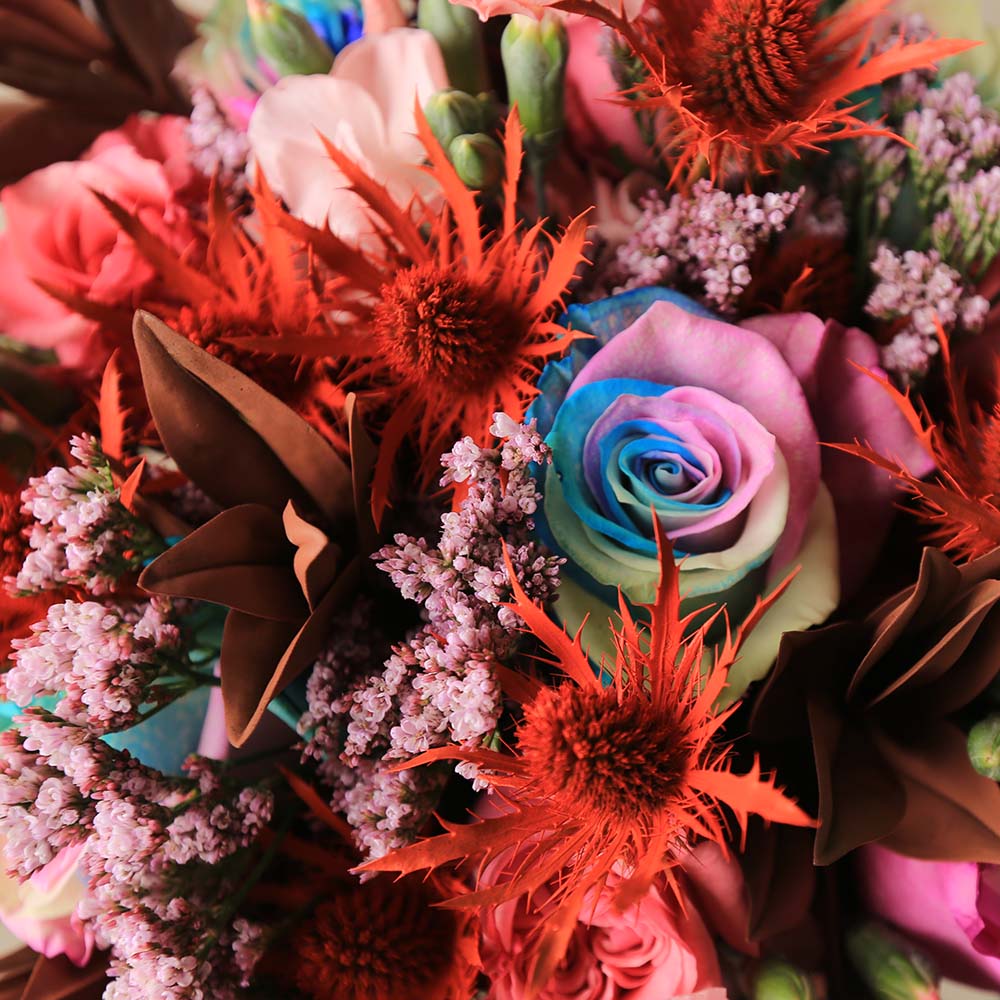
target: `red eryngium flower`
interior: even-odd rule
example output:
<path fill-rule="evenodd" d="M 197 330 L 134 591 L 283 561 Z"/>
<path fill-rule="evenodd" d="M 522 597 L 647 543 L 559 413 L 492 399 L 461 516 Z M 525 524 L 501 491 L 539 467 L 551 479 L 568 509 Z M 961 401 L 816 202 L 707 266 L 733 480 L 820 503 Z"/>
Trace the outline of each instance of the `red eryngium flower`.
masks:
<path fill-rule="evenodd" d="M 734 708 L 716 708 L 742 640 L 782 589 L 757 606 L 742 631 L 713 653 L 704 643 L 711 621 L 694 628 L 691 617 L 680 618 L 677 573 L 668 543 L 654 518 L 663 572 L 648 631 L 635 623 L 622 601 L 620 630 L 613 630 L 617 662 L 602 665 L 609 687 L 594 672 L 577 636 L 574 641 L 526 596 L 508 563 L 516 610 L 530 631 L 548 648 L 566 680 L 554 687 L 509 671 L 500 671 L 508 694 L 520 699 L 525 709 L 513 753 L 444 747 L 419 755 L 406 767 L 451 758 L 476 764 L 480 776 L 510 807 L 506 815 L 467 825 L 445 824 L 447 832 L 364 864 L 360 870 L 410 873 L 477 856 L 484 864 L 499 855 L 519 858 L 508 880 L 449 901 L 455 907 L 493 906 L 531 893 L 552 880 L 554 908 L 533 943 L 532 989 L 543 989 L 564 954 L 575 923 L 590 894 L 603 890 L 613 869 L 628 874 L 616 891 L 616 903 L 624 910 L 642 898 L 660 872 L 676 888 L 672 869 L 694 836 L 726 846 L 727 826 L 723 806 L 729 807 L 744 832 L 749 813 L 790 825 L 813 826 L 813 821 L 754 766 L 749 774 L 733 774 L 728 748 L 715 738 Z"/>
<path fill-rule="evenodd" d="M 963 378 L 954 371 L 947 335 L 938 323 L 938 339 L 941 346 L 942 372 L 947 398 L 947 424 L 936 425 L 924 404 L 918 409 L 911 400 L 909 391 L 902 393 L 889 381 L 866 371 L 869 376 L 876 379 L 890 395 L 938 467 L 934 479 L 926 482 L 914 475 L 893 455 L 882 455 L 863 442 L 829 445 L 888 471 L 918 502 L 913 512 L 931 528 L 929 541 L 963 562 L 984 555 L 1000 546 L 1000 401 L 995 401 L 991 410 L 982 409 L 968 400 Z M 993 374 L 993 391 L 1000 396 L 1000 367 Z"/>
<path fill-rule="evenodd" d="M 385 507 L 395 456 L 406 438 L 416 445 L 425 486 L 440 474 L 440 455 L 465 434 L 484 445 L 494 413 L 501 410 L 518 419 L 535 393 L 534 378 L 549 358 L 565 351 L 575 336 L 553 321 L 582 257 L 586 227 L 583 214 L 572 220 L 561 239 L 550 238 L 540 221 L 524 233 L 516 223 L 515 204 L 522 157 L 522 132 L 515 107 L 506 122 L 502 224 L 494 235 L 484 235 L 474 195 L 458 177 L 417 106 L 418 132 L 446 202 L 442 209 L 417 202 L 402 211 L 385 188 L 327 140 L 325 149 L 369 208 L 377 240 L 373 246 L 348 246 L 327 230 L 316 230 L 286 215 L 276 204 L 258 196 L 258 210 L 273 214 L 333 271 L 336 300 L 328 304 L 348 318 L 334 337 L 282 337 L 284 348 L 264 339 L 238 338 L 233 342 L 267 351 L 280 350 L 303 357 L 334 356 L 344 365 L 338 386 L 370 402 L 366 414 L 387 402 L 393 409 L 384 426 L 372 490 L 376 519 Z"/>
<path fill-rule="evenodd" d="M 713 178 L 730 170 L 765 173 L 780 157 L 817 149 L 830 142 L 865 135 L 895 135 L 856 116 L 861 104 L 849 102 L 850 95 L 909 70 L 926 67 L 978 43 L 961 40 L 935 39 L 909 44 L 901 36 L 897 44 L 866 59 L 874 20 L 893 0 L 862 0 L 844 5 L 828 18 L 819 18 L 820 0 L 650 0 L 644 17 L 631 24 L 597 0 L 560 0 L 555 7 L 597 18 L 612 26 L 629 42 L 644 67 L 646 79 L 629 93 L 630 104 L 662 115 L 664 154 L 674 167 L 674 180 L 707 165 Z"/>

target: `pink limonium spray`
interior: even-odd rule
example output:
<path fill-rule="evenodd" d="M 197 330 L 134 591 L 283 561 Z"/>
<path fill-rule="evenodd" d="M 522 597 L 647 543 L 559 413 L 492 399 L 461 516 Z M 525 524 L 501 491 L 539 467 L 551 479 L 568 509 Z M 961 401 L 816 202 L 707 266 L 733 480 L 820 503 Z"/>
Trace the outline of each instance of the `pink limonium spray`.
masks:
<path fill-rule="evenodd" d="M 619 248 L 602 281 L 604 289 L 617 293 L 645 286 L 666 285 L 687 291 L 710 308 L 726 314 L 735 312 L 740 297 L 753 280 L 751 269 L 755 253 L 786 228 L 803 195 L 803 191 L 733 195 L 713 187 L 708 179 L 696 182 L 690 194 L 674 194 L 667 203 L 653 191 L 641 203 L 642 212 L 632 236 Z"/>
<path fill-rule="evenodd" d="M 114 482 L 109 461 L 92 435 L 82 435 L 71 438 L 71 454 L 80 463 L 69 468 L 56 466 L 43 476 L 31 478 L 22 495 L 22 509 L 32 522 L 28 539 L 29 551 L 16 578 L 5 581 L 9 590 L 24 594 L 69 587 L 79 587 L 97 595 L 113 590 L 124 575 L 139 571 L 145 562 L 162 551 L 165 545 L 152 528 L 133 515 L 121 502 L 121 494 Z"/>
<path fill-rule="evenodd" d="M 524 425 L 497 413 L 491 431 L 499 439 L 497 448 L 482 448 L 466 437 L 443 457 L 443 485 L 461 484 L 465 494 L 458 507 L 442 516 L 438 544 L 401 534 L 374 556 L 404 597 L 421 604 L 425 625 L 380 658 L 381 668 L 372 669 L 371 627 L 360 607 L 316 667 L 308 686 L 308 709 L 299 726 L 307 738 L 303 755 L 318 762 L 320 774 L 333 787 L 333 806 L 345 812 L 363 851 L 375 857 L 412 839 L 432 810 L 448 772 L 432 768 L 396 773 L 389 768 L 428 749 L 450 743 L 471 747 L 487 744 L 496 737 L 502 695 L 494 667 L 512 658 L 520 639 L 520 618 L 507 606 L 512 592 L 503 557 L 504 544 L 521 585 L 538 602 L 555 593 L 561 559 L 546 554 L 532 535 L 532 517 L 541 498 L 530 470 L 550 459 L 534 425 Z M 461 764 L 462 774 L 474 779 L 474 771 Z"/>
<path fill-rule="evenodd" d="M 44 620 L 33 625 L 29 638 L 13 640 L 12 666 L 0 679 L 0 696 L 24 708 L 41 695 L 59 695 L 54 713 L 67 721 L 88 726 L 101 734 L 127 729 L 194 688 L 213 681 L 212 676 L 195 670 L 183 652 L 180 627 L 171 600 L 155 598 L 131 605 L 69 601 L 51 605 Z"/>
<path fill-rule="evenodd" d="M 900 323 L 902 327 L 882 351 L 882 365 L 904 384 L 910 384 L 925 376 L 938 349 L 938 324 L 947 333 L 954 332 L 975 333 L 981 331 L 989 309 L 989 301 L 967 290 L 960 274 L 944 262 L 937 251 L 922 252 L 911 250 L 899 255 L 887 246 L 881 246 L 870 267 L 878 280 L 865 307 L 867 314 L 887 322 Z"/>
<path fill-rule="evenodd" d="M 29 709 L 3 737 L 5 751 L 0 776 L 0 828 L 8 870 L 24 879 L 66 845 L 83 843 L 81 866 L 89 888 L 78 915 L 90 923 L 99 946 L 111 949 L 110 984 L 104 997 L 121 1000 L 236 1000 L 265 944 L 262 929 L 237 913 L 246 887 L 245 876 L 257 858 L 250 850 L 273 815 L 273 793 L 260 786 L 243 787 L 225 779 L 221 764 L 196 757 L 187 760 L 184 777 L 170 778 L 137 762 L 126 752 L 111 748 L 91 729 L 70 723 L 40 709 Z"/>

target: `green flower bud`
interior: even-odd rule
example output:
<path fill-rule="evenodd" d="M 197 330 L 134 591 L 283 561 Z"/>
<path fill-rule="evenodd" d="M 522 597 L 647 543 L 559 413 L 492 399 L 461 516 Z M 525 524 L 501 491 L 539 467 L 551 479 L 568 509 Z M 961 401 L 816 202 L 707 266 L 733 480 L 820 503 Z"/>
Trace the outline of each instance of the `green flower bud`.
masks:
<path fill-rule="evenodd" d="M 430 97 L 424 107 L 424 113 L 435 137 L 446 152 L 455 137 L 465 134 L 482 132 L 486 126 L 483 105 L 479 100 L 460 90 L 450 89 L 439 91 Z"/>
<path fill-rule="evenodd" d="M 541 155 L 549 155 L 558 143 L 564 124 L 564 85 L 568 48 L 568 38 L 562 19 L 547 12 L 540 20 L 524 15 L 512 15 L 501 39 L 501 54 L 507 82 L 510 102 L 517 105 L 525 133 Z"/>
<path fill-rule="evenodd" d="M 504 154 L 498 143 L 483 132 L 457 136 L 448 146 L 448 155 L 460 179 L 470 188 L 477 190 L 489 190 L 494 188 L 502 181 L 504 174 Z"/>
<path fill-rule="evenodd" d="M 810 978 L 791 964 L 778 960 L 768 960 L 760 965 L 754 977 L 752 1000 L 817 1000 Z"/>
<path fill-rule="evenodd" d="M 417 25 L 433 35 L 442 51 L 449 80 L 453 87 L 471 94 L 475 94 L 489 89 L 486 56 L 484 45 L 482 24 L 475 10 L 447 0 L 419 0 L 417 11 Z"/>
<path fill-rule="evenodd" d="M 297 74 L 327 74 L 333 64 L 334 54 L 319 37 L 307 19 L 298 13 L 270 0 L 246 0 L 251 37 L 257 52 L 280 77 Z"/>
<path fill-rule="evenodd" d="M 940 1000 L 939 978 L 929 961 L 902 937 L 880 924 L 866 922 L 847 935 L 847 951 L 852 963 L 876 1000 Z"/>
<path fill-rule="evenodd" d="M 995 781 L 1000 781 L 1000 713 L 993 713 L 973 726 L 969 733 L 967 745 L 970 761 L 978 773 Z"/>

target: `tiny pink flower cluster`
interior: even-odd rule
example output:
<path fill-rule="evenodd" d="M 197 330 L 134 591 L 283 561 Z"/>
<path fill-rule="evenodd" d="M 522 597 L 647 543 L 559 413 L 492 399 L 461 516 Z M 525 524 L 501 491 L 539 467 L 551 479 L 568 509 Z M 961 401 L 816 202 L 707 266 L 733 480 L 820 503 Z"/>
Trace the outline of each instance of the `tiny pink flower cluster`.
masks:
<path fill-rule="evenodd" d="M 71 438 L 71 452 L 80 464 L 69 468 L 55 466 L 43 476 L 31 478 L 22 495 L 23 512 L 34 520 L 28 539 L 30 549 L 16 578 L 5 581 L 8 589 L 22 593 L 31 593 L 71 586 L 83 587 L 96 596 L 113 590 L 122 576 L 140 569 L 146 559 L 161 551 L 162 544 L 150 527 L 133 517 L 120 502 L 120 490 L 115 486 L 107 459 L 93 436 L 81 435 Z"/>
<path fill-rule="evenodd" d="M 508 660 L 516 649 L 518 618 L 505 604 L 512 596 L 503 554 L 504 545 L 521 585 L 535 600 L 546 600 L 557 588 L 560 559 L 546 555 L 531 537 L 532 519 L 540 498 L 530 467 L 548 462 L 548 453 L 533 425 L 523 426 L 504 414 L 496 414 L 491 432 L 501 439 L 498 449 L 482 449 L 466 437 L 443 457 L 443 484 L 463 483 L 468 491 L 458 510 L 444 514 L 438 545 L 401 534 L 375 556 L 405 598 L 421 603 L 427 624 L 384 658 L 384 669 L 374 674 L 363 670 L 374 661 L 360 636 L 372 634 L 364 614 L 356 611 L 351 629 L 338 629 L 340 637 L 316 666 L 307 687 L 308 710 L 300 722 L 300 731 L 308 735 L 304 755 L 320 761 L 321 774 L 336 788 L 334 805 L 345 810 L 364 851 L 375 857 L 410 839 L 426 817 L 447 775 L 430 767 L 419 774 L 389 772 L 388 766 L 447 743 L 480 746 L 495 733 L 502 697 L 492 664 Z"/>
<path fill-rule="evenodd" d="M 81 864 L 89 888 L 77 913 L 92 926 L 98 946 L 112 949 L 111 975 L 116 978 L 104 996 L 123 1000 L 156 996 L 168 1000 L 231 1000 L 246 983 L 262 944 L 260 929 L 235 916 L 228 902 L 238 890 L 241 864 L 225 864 L 252 845 L 272 816 L 273 796 L 266 789 L 250 787 L 235 791 L 223 780 L 218 763 L 190 757 L 184 778 L 170 778 L 137 762 L 126 752 L 110 748 L 93 730 L 72 724 L 38 709 L 29 709 L 18 721 L 19 728 L 2 734 L 3 761 L 0 776 L 0 818 L 6 835 L 5 856 L 13 874 L 25 879 L 65 846 L 84 842 Z"/>
<path fill-rule="evenodd" d="M 91 601 L 68 601 L 50 606 L 45 619 L 33 625 L 30 638 L 13 640 L 13 666 L 0 680 L 0 696 L 23 708 L 43 695 L 61 695 L 54 714 L 66 720 L 105 733 L 127 729 L 140 721 L 143 705 L 157 706 L 176 697 L 176 686 L 155 684 L 181 666 L 180 631 L 173 619 L 173 605 L 168 599 L 155 598 L 132 606 L 107 605 Z"/>
<path fill-rule="evenodd" d="M 715 187 L 706 179 L 695 184 L 690 195 L 674 194 L 667 203 L 653 191 L 642 202 L 642 213 L 630 238 L 617 250 L 602 283 L 614 293 L 655 285 L 688 288 L 709 307 L 730 314 L 753 278 L 750 268 L 755 253 L 775 235 L 783 231 L 799 205 L 803 191 L 732 195 Z"/>

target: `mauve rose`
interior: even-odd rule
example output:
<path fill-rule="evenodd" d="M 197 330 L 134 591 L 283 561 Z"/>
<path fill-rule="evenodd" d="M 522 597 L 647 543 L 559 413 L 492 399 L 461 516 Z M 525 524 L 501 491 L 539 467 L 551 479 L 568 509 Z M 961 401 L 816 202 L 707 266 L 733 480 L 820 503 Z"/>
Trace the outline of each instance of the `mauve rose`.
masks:
<path fill-rule="evenodd" d="M 548 365 L 539 380 L 540 395 L 529 409 L 552 452 L 552 463 L 544 473 L 543 502 L 536 523 L 549 544 L 568 560 L 554 611 L 573 633 L 585 622 L 583 640 L 595 660 L 610 653 L 604 624 L 616 609 L 618 588 L 634 606 L 653 601 L 659 574 L 651 511 L 675 545 L 685 614 L 725 602 L 731 624 L 737 626 L 761 595 L 798 568 L 798 574 L 753 632 L 729 678 L 729 696 L 736 697 L 771 667 L 781 634 L 820 623 L 833 611 L 840 597 L 839 576 L 849 591 L 870 569 L 893 514 L 893 486 L 885 474 L 819 443 L 862 439 L 929 472 L 929 462 L 887 393 L 859 367 L 878 373 L 876 344 L 866 335 L 805 314 L 765 316 L 733 324 L 720 319 L 686 297 L 666 289 L 646 288 L 567 310 L 567 322 L 594 338 L 577 341 L 566 358 Z"/>
<path fill-rule="evenodd" d="M 877 845 L 868 845 L 855 854 L 863 900 L 871 912 L 894 925 L 931 957 L 944 976 L 983 989 L 1000 990 L 1000 866 L 986 864 L 926 861 L 909 858 Z"/>
<path fill-rule="evenodd" d="M 665 889 L 652 889 L 634 908 L 620 914 L 612 904 L 610 892 L 585 904 L 565 956 L 551 982 L 537 996 L 544 1000 L 726 1000 L 712 931 L 729 937 L 714 921 L 730 926 L 742 926 L 746 919 L 742 874 L 736 860 L 725 857 L 714 844 L 697 847 L 685 867 L 697 875 L 696 883 L 680 877 L 684 898 L 679 902 Z M 525 955 L 527 939 L 538 926 L 539 913 L 528 913 L 523 899 L 483 910 L 480 949 L 484 969 L 491 981 L 493 1000 L 521 1000 L 525 996 L 528 971 Z M 484 872 L 484 885 L 502 876 L 504 861 L 494 861 Z M 533 899 L 543 914 L 547 889 L 543 887 Z"/>
<path fill-rule="evenodd" d="M 79 161 L 52 164 L 5 188 L 0 195 L 7 227 L 0 237 L 0 332 L 36 347 L 54 349 L 62 365 L 92 372 L 100 368 L 110 352 L 97 323 L 84 318 L 41 290 L 35 282 L 43 282 L 66 292 L 106 304 L 138 306 L 155 273 L 94 196 L 95 189 L 137 214 L 144 224 L 178 251 L 186 248 L 195 236 L 181 195 L 197 177 L 188 163 L 184 119 L 167 115 L 158 119 L 133 118 L 120 128 L 100 136 Z"/>

